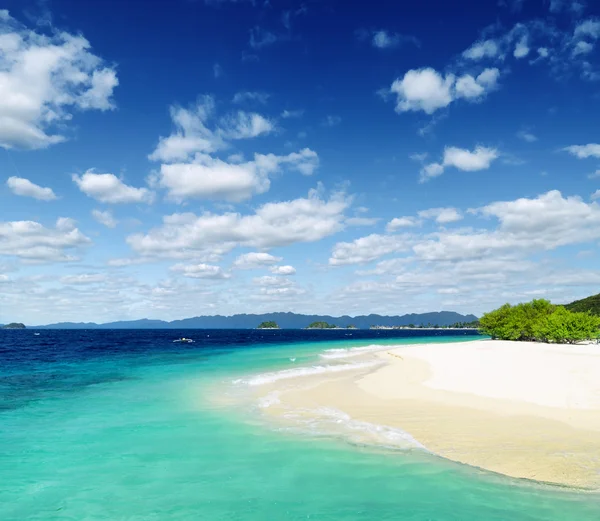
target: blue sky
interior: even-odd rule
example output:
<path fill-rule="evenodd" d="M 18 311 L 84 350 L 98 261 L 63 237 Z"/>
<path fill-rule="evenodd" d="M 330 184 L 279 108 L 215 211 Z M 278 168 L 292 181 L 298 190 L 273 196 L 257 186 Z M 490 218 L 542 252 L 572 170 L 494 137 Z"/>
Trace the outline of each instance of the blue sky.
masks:
<path fill-rule="evenodd" d="M 178 0 L 145 2 L 5 1 L 0 16 L 0 319 L 37 324 L 58 321 L 105 321 L 146 317 L 172 319 L 204 314 L 280 311 L 339 314 L 395 314 L 441 310 L 481 313 L 503 303 L 543 297 L 560 303 L 599 292 L 600 188 L 600 9 L 591 1 L 506 0 L 483 2 L 374 2 L 310 1 Z"/>

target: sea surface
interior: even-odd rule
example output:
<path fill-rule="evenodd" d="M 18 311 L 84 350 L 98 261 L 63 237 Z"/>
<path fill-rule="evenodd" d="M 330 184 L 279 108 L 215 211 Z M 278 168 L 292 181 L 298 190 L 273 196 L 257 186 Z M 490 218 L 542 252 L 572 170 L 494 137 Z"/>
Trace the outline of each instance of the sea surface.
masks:
<path fill-rule="evenodd" d="M 599 521 L 600 495 L 512 479 L 450 462 L 418 449 L 403 450 L 382 445 L 353 442 L 352 438 L 321 432 L 277 429 L 263 420 L 256 407 L 228 398 L 226 388 L 244 392 L 244 385 L 275 379 L 296 370 L 326 370 L 336 362 L 334 349 L 349 349 L 361 346 L 427 342 L 451 342 L 474 339 L 471 332 L 427 331 L 165 330 L 0 330 L 0 521 L 52 520 L 71 521 L 317 520 L 512 521 Z M 173 339 L 183 336 L 194 338 L 194 344 L 172 343 Z"/>

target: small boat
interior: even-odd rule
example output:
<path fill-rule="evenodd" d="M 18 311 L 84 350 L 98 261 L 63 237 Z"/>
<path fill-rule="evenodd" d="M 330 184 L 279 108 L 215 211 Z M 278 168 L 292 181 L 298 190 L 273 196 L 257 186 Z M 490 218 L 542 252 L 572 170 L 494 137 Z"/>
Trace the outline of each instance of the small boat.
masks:
<path fill-rule="evenodd" d="M 35 335 L 33 336 L 38 336 L 41 334 L 37 332 L 33 334 Z"/>
<path fill-rule="evenodd" d="M 184 343 L 193 343 L 194 341 L 193 339 L 182 337 L 182 338 L 174 340 L 173 341 L 173 342 Z"/>

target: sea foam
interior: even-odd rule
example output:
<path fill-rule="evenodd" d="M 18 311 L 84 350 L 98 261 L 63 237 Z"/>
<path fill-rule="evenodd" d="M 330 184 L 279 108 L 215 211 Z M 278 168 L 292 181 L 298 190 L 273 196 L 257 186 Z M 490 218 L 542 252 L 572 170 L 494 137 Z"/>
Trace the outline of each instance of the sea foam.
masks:
<path fill-rule="evenodd" d="M 275 382 L 280 380 L 329 373 L 334 373 L 354 370 L 372 367 L 382 364 L 380 361 L 370 361 L 368 362 L 362 362 L 343 364 L 330 364 L 281 370 L 281 371 L 265 373 L 246 379 L 235 380 L 234 383 L 244 383 L 253 386 L 263 385 Z"/>
<path fill-rule="evenodd" d="M 426 447 L 405 431 L 399 428 L 358 420 L 337 409 L 325 407 L 308 410 L 296 410 L 290 411 L 284 415 L 289 420 L 293 420 L 300 426 L 304 425 L 304 431 L 307 427 L 312 434 L 331 435 L 336 435 L 346 439 L 352 443 L 398 449 L 416 449 L 427 450 Z"/>
<path fill-rule="evenodd" d="M 364 346 L 352 348 L 339 348 L 327 350 L 320 354 L 320 357 L 326 359 L 341 359 L 348 358 L 381 351 L 385 351 L 399 347 L 400 346 L 384 345 L 367 345 L 369 346 Z"/>

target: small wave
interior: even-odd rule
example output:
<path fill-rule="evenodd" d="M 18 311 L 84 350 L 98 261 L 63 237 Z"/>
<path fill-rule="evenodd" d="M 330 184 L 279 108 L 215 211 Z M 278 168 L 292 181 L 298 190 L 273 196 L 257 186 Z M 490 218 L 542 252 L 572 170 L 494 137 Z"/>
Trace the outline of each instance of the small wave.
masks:
<path fill-rule="evenodd" d="M 313 434 L 332 435 L 338 435 L 347 439 L 352 443 L 398 449 L 416 449 L 427 450 L 426 447 L 405 431 L 399 428 L 362 421 L 354 419 L 342 411 L 333 408 L 322 407 L 312 410 L 299 410 L 287 412 L 284 416 L 308 427 Z"/>
<path fill-rule="evenodd" d="M 320 354 L 320 357 L 326 359 L 340 359 L 353 357 L 375 352 L 384 351 L 398 347 L 400 346 L 382 345 L 367 345 L 369 346 L 364 346 L 352 348 L 339 348 L 327 350 Z"/>
<path fill-rule="evenodd" d="M 334 373 L 365 368 L 373 367 L 382 363 L 378 361 L 343 364 L 331 364 L 307 367 L 302 367 L 257 375 L 248 379 L 242 379 L 236 380 L 232 383 L 244 383 L 253 386 L 263 385 L 275 382 L 279 380 L 328 373 Z"/>
<path fill-rule="evenodd" d="M 279 391 L 273 391 L 258 400 L 257 404 L 259 408 L 268 408 L 272 405 L 276 405 L 281 403 L 279 396 Z"/>

